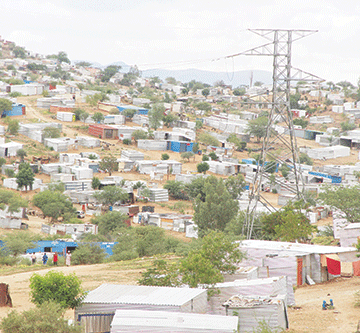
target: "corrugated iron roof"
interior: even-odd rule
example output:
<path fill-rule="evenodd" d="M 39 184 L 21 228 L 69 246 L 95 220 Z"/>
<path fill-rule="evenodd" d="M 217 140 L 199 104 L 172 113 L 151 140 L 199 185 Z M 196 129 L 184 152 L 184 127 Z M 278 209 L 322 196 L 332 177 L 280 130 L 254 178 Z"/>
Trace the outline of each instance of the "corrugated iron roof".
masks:
<path fill-rule="evenodd" d="M 215 331 L 218 332 L 233 332 L 237 331 L 238 321 L 238 316 L 226 316 L 202 314 L 184 313 L 157 311 L 133 310 L 116 310 L 115 316 L 111 324 L 112 328 L 119 329 L 122 327 L 127 327 L 142 328 L 147 327 L 152 328 L 156 327 L 160 329 L 175 329 L 177 333 L 181 329 L 185 331 L 199 330 L 203 330 L 207 332 Z"/>
<path fill-rule="evenodd" d="M 106 303 L 129 304 L 167 305 L 170 306 L 180 306 L 184 304 L 199 295 L 206 292 L 206 290 L 197 288 L 177 288 L 167 287 L 147 286 L 125 285 L 120 285 L 104 284 L 88 293 L 83 302 L 84 303 Z"/>

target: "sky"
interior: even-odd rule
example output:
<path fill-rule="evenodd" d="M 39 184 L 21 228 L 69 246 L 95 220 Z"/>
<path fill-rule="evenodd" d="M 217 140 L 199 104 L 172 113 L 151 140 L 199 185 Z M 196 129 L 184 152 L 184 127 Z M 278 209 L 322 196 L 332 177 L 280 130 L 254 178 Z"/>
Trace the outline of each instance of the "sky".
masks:
<path fill-rule="evenodd" d="M 258 69 L 272 71 L 272 56 L 247 56 L 243 55 L 231 58 L 224 57 L 242 52 L 270 42 L 247 29 L 290 29 L 315 30 L 319 32 L 293 42 L 291 63 L 295 67 L 335 83 L 344 80 L 357 84 L 360 74 L 360 1 L 354 0 L 290 0 L 215 0 L 25 0 L 0 1 L 0 34 L 5 40 L 9 40 L 32 51 L 46 55 L 65 51 L 71 60 L 84 60 L 105 65 L 119 61 L 138 66 L 140 70 L 157 68 L 176 69 L 195 68 L 214 71 L 228 71 L 230 76 L 233 71 Z"/>

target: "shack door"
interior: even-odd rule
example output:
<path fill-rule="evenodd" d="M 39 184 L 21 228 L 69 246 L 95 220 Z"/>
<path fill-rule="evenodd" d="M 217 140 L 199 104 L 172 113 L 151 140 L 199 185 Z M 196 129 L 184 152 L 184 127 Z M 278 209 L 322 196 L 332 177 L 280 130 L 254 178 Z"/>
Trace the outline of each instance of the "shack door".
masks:
<path fill-rule="evenodd" d="M 303 259 L 301 258 L 297 258 L 297 286 L 301 286 L 303 283 L 302 275 L 303 265 Z"/>

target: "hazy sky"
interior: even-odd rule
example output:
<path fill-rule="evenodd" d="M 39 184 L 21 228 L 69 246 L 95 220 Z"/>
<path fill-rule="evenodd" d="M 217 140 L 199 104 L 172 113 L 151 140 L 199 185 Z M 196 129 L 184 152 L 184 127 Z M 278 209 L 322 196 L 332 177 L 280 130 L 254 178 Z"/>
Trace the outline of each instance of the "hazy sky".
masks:
<path fill-rule="evenodd" d="M 65 50 L 71 60 L 85 60 L 105 65 L 117 61 L 123 61 L 130 65 L 137 64 L 140 69 L 159 68 L 179 69 L 196 68 L 217 71 L 228 71 L 248 69 L 259 69 L 272 71 L 272 58 L 243 56 L 232 59 L 211 61 L 220 57 L 233 54 L 267 43 L 266 40 L 250 32 L 246 29 L 305 29 L 318 30 L 318 33 L 293 43 L 292 52 L 292 62 L 293 66 L 331 81 L 347 80 L 356 84 L 360 76 L 360 1 L 352 0 L 339 1 L 335 0 L 246 0 L 102 0 L 13 0 L 0 2 L 1 36 L 33 51 L 45 54 L 50 54 Z"/>

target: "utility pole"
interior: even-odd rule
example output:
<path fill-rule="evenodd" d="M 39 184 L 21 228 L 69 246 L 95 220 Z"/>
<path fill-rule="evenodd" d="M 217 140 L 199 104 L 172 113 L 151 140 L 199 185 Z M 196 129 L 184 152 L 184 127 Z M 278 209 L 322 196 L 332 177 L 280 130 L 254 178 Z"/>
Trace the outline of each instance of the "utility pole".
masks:
<path fill-rule="evenodd" d="M 273 81 L 271 101 L 266 102 L 271 105 L 269 118 L 257 168 L 253 183 L 249 191 L 249 202 L 246 213 L 246 220 L 243 227 L 243 234 L 250 240 L 253 230 L 254 220 L 256 217 L 256 211 L 259 201 L 270 210 L 272 206 L 261 193 L 264 178 L 269 178 L 266 172 L 265 159 L 269 158 L 281 165 L 285 165 L 291 170 L 292 180 L 282 184 L 294 197 L 300 199 L 304 197 L 304 190 L 295 134 L 290 106 L 290 95 L 291 81 L 300 81 L 319 82 L 323 80 L 313 75 L 292 67 L 291 65 L 292 45 L 293 42 L 318 32 L 313 30 L 291 30 L 269 29 L 248 29 L 252 32 L 261 36 L 270 42 L 260 46 L 238 54 L 227 57 L 242 55 L 273 56 Z M 281 133 L 276 132 L 274 128 L 275 121 L 286 124 L 286 128 L 285 132 Z M 281 149 L 281 155 L 273 154 L 274 147 Z"/>

